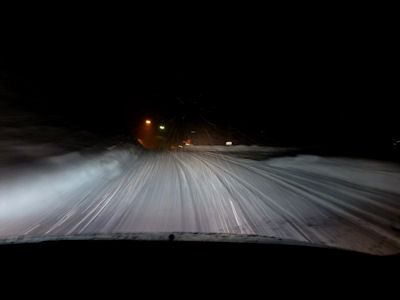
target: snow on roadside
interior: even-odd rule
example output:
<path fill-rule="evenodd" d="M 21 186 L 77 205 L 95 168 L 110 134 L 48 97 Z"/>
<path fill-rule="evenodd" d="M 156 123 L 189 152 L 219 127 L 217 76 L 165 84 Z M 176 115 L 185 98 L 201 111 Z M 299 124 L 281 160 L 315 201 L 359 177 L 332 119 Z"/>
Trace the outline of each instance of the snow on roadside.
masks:
<path fill-rule="evenodd" d="M 290 150 L 294 150 L 294 148 L 271 147 L 262 146 L 254 145 L 249 146 L 245 145 L 234 145 L 230 146 L 216 145 L 189 145 L 191 146 L 186 146 L 184 147 L 184 151 L 196 151 L 219 152 L 263 152 L 278 153 Z"/>
<path fill-rule="evenodd" d="M 57 156 L 52 156 L 47 158 L 40 163 L 35 165 L 0 173 L 0 220 L 5 220 L 9 218 L 22 217 L 27 213 L 30 215 L 44 210 L 48 207 L 57 205 L 64 201 L 68 201 L 67 198 L 79 191 L 85 190 L 85 187 L 95 183 L 108 182 L 122 173 L 125 168 L 135 162 L 140 154 L 138 149 L 131 147 L 119 147 L 111 150 L 96 154 L 84 155 L 78 152 L 73 152 Z"/>
<path fill-rule="evenodd" d="M 367 187 L 400 194 L 400 165 L 392 163 L 365 159 L 359 159 L 339 157 L 323 157 L 311 155 L 299 155 L 295 157 L 284 157 L 274 158 L 263 162 L 270 166 L 286 169 L 301 170 L 322 176 L 327 176 Z"/>

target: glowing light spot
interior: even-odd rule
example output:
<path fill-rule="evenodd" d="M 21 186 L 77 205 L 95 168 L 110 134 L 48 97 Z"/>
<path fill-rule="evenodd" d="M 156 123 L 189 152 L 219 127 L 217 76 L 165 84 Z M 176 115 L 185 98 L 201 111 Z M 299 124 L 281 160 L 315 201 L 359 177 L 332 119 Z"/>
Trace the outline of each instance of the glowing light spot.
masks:
<path fill-rule="evenodd" d="M 227 141 L 226 144 L 226 146 L 231 146 L 232 144 L 232 142 L 231 141 Z"/>
<path fill-rule="evenodd" d="M 151 124 L 151 120 L 147 120 L 145 121 L 146 125 L 150 125 Z"/>
<path fill-rule="evenodd" d="M 166 129 L 165 128 L 165 126 L 161 125 L 158 127 L 162 130 Z"/>

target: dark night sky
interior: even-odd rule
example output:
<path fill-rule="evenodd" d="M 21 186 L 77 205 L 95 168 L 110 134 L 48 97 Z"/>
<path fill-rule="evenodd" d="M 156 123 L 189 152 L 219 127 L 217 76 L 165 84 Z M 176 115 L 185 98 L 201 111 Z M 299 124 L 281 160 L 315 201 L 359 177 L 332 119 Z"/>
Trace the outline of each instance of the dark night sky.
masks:
<path fill-rule="evenodd" d="M 2 69 L 6 71 L 8 84 L 21 95 L 20 101 L 29 109 L 40 111 L 44 114 L 57 113 L 74 122 L 101 131 L 119 132 L 125 130 L 146 114 L 161 115 L 167 118 L 184 115 L 196 123 L 199 119 L 199 113 L 222 126 L 229 124 L 246 132 L 265 130 L 269 136 L 294 143 L 365 140 L 378 141 L 395 139 L 399 134 L 394 100 L 398 99 L 396 71 L 399 62 L 395 55 L 398 50 L 389 24 L 345 23 L 337 18 L 326 22 L 318 20 L 300 22 L 296 19 L 291 23 L 256 18 L 255 23 L 236 18 L 232 23 L 220 22 L 220 26 L 208 24 L 202 19 L 190 28 L 184 20 L 170 27 L 128 20 L 125 16 L 122 21 L 110 21 L 106 18 L 101 22 L 80 24 L 47 22 L 37 26 L 27 24 L 9 25 L 10 38 L 2 54 Z"/>

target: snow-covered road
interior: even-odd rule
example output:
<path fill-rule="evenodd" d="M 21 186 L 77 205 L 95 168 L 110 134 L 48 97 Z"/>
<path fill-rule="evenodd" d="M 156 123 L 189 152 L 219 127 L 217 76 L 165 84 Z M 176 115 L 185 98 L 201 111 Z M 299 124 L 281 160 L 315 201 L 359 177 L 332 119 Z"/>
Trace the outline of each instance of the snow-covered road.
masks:
<path fill-rule="evenodd" d="M 255 234 L 326 245 L 376 254 L 391 254 L 400 252 L 400 232 L 395 229 L 399 226 L 400 210 L 400 166 L 382 162 L 341 158 L 327 158 L 304 155 L 253 160 L 248 158 L 251 151 L 260 153 L 260 149 L 246 149 L 246 158 L 205 148 L 193 151 L 143 152 L 130 148 L 111 149 L 105 153 L 87 156 L 77 153 L 52 158 L 27 170 L 2 173 L 0 184 L 0 238 L 20 236 L 31 236 L 134 232 L 185 232 Z"/>

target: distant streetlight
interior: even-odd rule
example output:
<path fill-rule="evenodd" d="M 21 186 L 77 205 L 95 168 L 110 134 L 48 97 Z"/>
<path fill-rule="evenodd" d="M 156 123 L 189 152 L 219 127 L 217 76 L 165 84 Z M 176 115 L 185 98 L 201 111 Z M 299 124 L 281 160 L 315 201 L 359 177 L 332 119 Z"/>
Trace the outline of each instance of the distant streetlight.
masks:
<path fill-rule="evenodd" d="M 231 146 L 232 144 L 232 142 L 231 141 L 227 141 L 226 144 L 226 146 Z"/>
<path fill-rule="evenodd" d="M 165 128 L 165 126 L 164 125 L 160 125 L 159 128 L 159 129 L 164 130 Z"/>
<path fill-rule="evenodd" d="M 151 120 L 146 120 L 145 123 L 146 125 L 150 125 L 151 124 Z"/>

